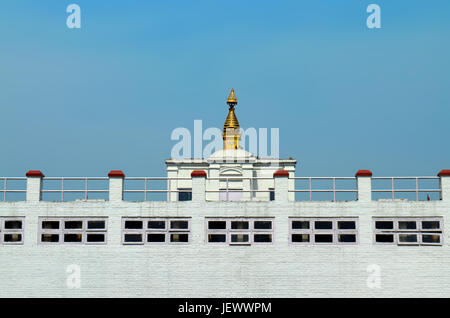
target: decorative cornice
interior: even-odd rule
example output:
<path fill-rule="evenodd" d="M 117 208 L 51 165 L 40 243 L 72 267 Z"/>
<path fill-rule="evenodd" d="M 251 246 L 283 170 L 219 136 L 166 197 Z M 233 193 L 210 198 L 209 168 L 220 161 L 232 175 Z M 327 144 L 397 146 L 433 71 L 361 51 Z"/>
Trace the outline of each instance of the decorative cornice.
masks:
<path fill-rule="evenodd" d="M 119 170 L 112 170 L 108 173 L 108 177 L 125 178 L 125 173 L 124 175 L 123 171 Z"/>
<path fill-rule="evenodd" d="M 279 170 L 275 172 L 274 171 L 273 177 L 289 177 L 289 172 L 285 170 Z"/>
<path fill-rule="evenodd" d="M 39 170 L 30 170 L 26 173 L 26 177 L 41 177 L 41 178 L 45 177 L 43 173 Z"/>
<path fill-rule="evenodd" d="M 369 170 L 358 170 L 355 175 L 355 177 L 362 176 L 369 176 L 371 177 L 373 175 L 371 171 Z"/>
<path fill-rule="evenodd" d="M 450 169 L 444 169 L 442 170 L 438 173 L 438 175 L 439 177 L 444 176 L 450 176 Z"/>
<path fill-rule="evenodd" d="M 195 170 L 191 172 L 191 177 L 205 177 L 205 179 L 207 175 L 205 171 L 203 170 Z"/>

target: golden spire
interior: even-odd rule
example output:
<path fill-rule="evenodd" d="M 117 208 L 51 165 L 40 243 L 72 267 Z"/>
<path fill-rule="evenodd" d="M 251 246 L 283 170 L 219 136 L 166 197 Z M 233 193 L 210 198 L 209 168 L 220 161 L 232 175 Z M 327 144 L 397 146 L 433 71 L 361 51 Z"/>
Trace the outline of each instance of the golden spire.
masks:
<path fill-rule="evenodd" d="M 240 132 L 240 128 L 239 123 L 234 111 L 234 107 L 237 103 L 237 98 L 235 94 L 234 89 L 232 89 L 228 97 L 227 102 L 229 106 L 229 111 L 226 120 L 224 124 L 223 136 L 224 144 L 224 149 L 239 149 Z"/>
<path fill-rule="evenodd" d="M 227 100 L 227 104 L 231 105 L 229 106 L 233 105 L 233 106 L 237 104 L 237 98 L 234 91 L 234 89 L 233 87 L 229 95 Z"/>

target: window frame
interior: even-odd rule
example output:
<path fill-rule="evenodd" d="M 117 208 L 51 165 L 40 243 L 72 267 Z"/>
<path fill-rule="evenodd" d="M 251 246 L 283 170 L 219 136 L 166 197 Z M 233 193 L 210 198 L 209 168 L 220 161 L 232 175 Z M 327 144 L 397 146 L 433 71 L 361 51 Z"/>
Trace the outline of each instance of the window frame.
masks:
<path fill-rule="evenodd" d="M 268 189 L 269 191 L 269 201 L 274 201 L 275 199 L 275 188 L 274 189 L 273 187 Z"/>
<path fill-rule="evenodd" d="M 289 244 L 304 246 L 312 245 L 319 246 L 334 246 L 359 245 L 359 217 L 289 217 L 289 239 L 288 237 Z M 316 229 L 316 221 L 332 221 L 332 229 Z M 309 242 L 293 242 L 292 237 L 295 233 L 299 235 L 305 234 L 309 235 Z M 338 239 L 340 234 L 346 234 L 355 235 L 355 242 L 339 242 Z M 341 221 L 354 222 L 356 228 L 352 229 L 338 229 L 338 222 L 343 222 Z M 293 229 L 293 223 L 294 221 L 309 222 L 309 229 Z M 332 235 L 332 242 L 316 242 L 316 235 Z"/>
<path fill-rule="evenodd" d="M 189 245 L 191 242 L 191 217 L 122 217 L 121 226 L 122 233 L 121 236 L 121 244 L 124 245 Z M 143 229 L 125 229 L 125 221 L 142 221 Z M 142 242 L 125 242 L 125 234 L 142 234 Z M 165 234 L 165 242 L 148 242 L 148 234 Z M 171 234 L 188 234 L 188 242 L 171 242 Z M 148 221 L 165 221 L 165 229 L 153 229 L 148 227 Z M 187 221 L 188 228 L 184 229 L 171 229 L 171 221 Z"/>
<path fill-rule="evenodd" d="M 375 245 L 407 246 L 443 246 L 443 240 L 444 236 L 443 232 L 444 228 L 443 217 L 372 217 L 373 243 Z M 417 242 L 400 242 L 400 234 L 413 234 L 417 235 Z M 379 221 L 386 221 L 393 222 L 393 229 L 377 229 L 375 223 Z M 439 221 L 439 229 L 423 229 L 423 221 Z M 438 243 L 431 243 L 423 242 L 423 235 L 438 235 L 440 242 Z M 394 242 L 377 242 L 376 235 L 394 235 Z M 416 229 L 400 229 L 399 222 L 403 222 L 405 221 L 412 222 L 413 220 L 416 224 Z"/>
<path fill-rule="evenodd" d="M 181 202 L 192 201 L 192 188 L 177 188 L 178 193 L 177 198 L 178 200 L 176 201 Z M 180 193 L 190 193 L 190 200 L 180 200 Z"/>
<path fill-rule="evenodd" d="M 23 245 L 25 237 L 24 238 L 25 232 L 25 217 L 21 216 L 14 217 L 6 216 L 1 216 L 0 219 L 0 245 Z M 19 229 L 6 229 L 5 227 L 5 223 L 9 221 L 20 221 L 21 223 L 21 228 Z M 8 242 L 4 241 L 4 236 L 10 234 L 20 234 L 21 240 L 16 242 Z"/>
<path fill-rule="evenodd" d="M 207 245 L 236 246 L 267 245 L 273 245 L 275 240 L 275 217 L 205 217 L 205 240 L 204 240 Z M 231 236 L 235 234 L 242 234 L 250 236 L 248 242 L 232 242 Z M 225 229 L 209 229 L 209 221 L 225 221 Z M 255 229 L 255 221 L 271 221 L 271 229 Z M 271 235 L 271 242 L 255 242 L 254 237 L 255 234 L 260 235 L 266 234 Z M 209 235 L 212 234 L 225 235 L 225 242 L 209 242 Z M 248 229 L 232 229 L 231 223 L 236 221 L 241 222 L 248 222 Z"/>
<path fill-rule="evenodd" d="M 227 192 L 227 189 L 225 188 L 219 188 L 219 202 L 238 202 L 243 201 L 242 196 L 243 198 L 244 192 L 243 187 L 239 188 L 229 188 Z M 239 200 L 236 199 L 236 201 L 234 198 L 230 199 L 230 193 L 239 193 L 240 195 Z M 225 195 L 225 199 L 222 199 L 222 195 Z M 228 199 L 226 197 L 228 192 Z"/>
<path fill-rule="evenodd" d="M 106 245 L 108 242 L 108 217 L 38 217 L 38 244 L 47 245 Z M 64 242 L 64 234 L 81 234 L 81 242 Z M 88 229 L 88 221 L 104 221 L 105 225 L 103 229 L 96 228 L 94 229 Z M 82 223 L 81 228 L 75 229 L 65 229 L 65 222 L 69 222 L 71 221 L 81 221 Z M 104 235 L 104 241 L 100 242 L 88 242 L 88 234 L 99 234 Z M 46 229 L 42 227 L 44 221 L 57 221 L 59 225 L 59 229 Z M 45 234 L 54 235 L 58 235 L 59 238 L 58 242 L 46 242 L 42 241 L 42 235 Z"/>

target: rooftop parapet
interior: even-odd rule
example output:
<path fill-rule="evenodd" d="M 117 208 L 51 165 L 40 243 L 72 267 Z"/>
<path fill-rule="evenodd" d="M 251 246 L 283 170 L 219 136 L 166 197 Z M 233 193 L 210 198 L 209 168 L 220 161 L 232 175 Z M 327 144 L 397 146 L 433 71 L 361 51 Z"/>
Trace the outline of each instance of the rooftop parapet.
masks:
<path fill-rule="evenodd" d="M 279 170 L 267 177 L 245 177 L 239 176 L 221 177 L 208 177 L 206 172 L 202 170 L 193 170 L 190 177 L 182 178 L 154 177 L 126 177 L 122 170 L 113 170 L 108 173 L 108 177 L 47 177 L 39 170 L 31 170 L 26 173 L 26 177 L 0 177 L 0 201 L 27 201 L 31 202 L 48 201 L 101 200 L 117 202 L 124 201 L 167 201 L 171 193 L 182 194 L 187 201 L 206 201 L 206 194 L 210 192 L 219 192 L 218 201 L 236 200 L 235 193 L 250 192 L 249 196 L 242 196 L 242 201 L 261 201 L 261 195 L 258 200 L 254 194 L 265 193 L 264 200 L 289 201 L 289 193 L 295 193 L 295 201 L 354 201 L 367 202 L 383 199 L 396 200 L 423 201 L 450 200 L 450 169 L 444 169 L 439 172 L 436 177 L 431 176 L 415 177 L 374 177 L 370 170 L 358 170 L 354 177 L 295 177 L 291 171 Z M 232 186 L 237 181 L 245 181 L 252 185 L 264 180 L 274 185 L 269 188 L 260 188 L 251 186 L 249 190 L 242 190 Z M 181 180 L 188 183 L 190 187 L 182 189 L 170 187 L 170 183 Z M 225 186 L 213 190 L 206 185 L 215 181 Z M 294 181 L 294 188 L 289 187 L 287 180 Z"/>

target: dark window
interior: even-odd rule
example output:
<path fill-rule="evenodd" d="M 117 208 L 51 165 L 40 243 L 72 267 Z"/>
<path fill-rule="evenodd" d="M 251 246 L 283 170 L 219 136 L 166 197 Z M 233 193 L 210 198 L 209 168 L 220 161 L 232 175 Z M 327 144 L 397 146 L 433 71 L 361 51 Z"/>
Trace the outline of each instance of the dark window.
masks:
<path fill-rule="evenodd" d="M 43 221 L 42 224 L 42 228 L 45 229 L 59 229 L 59 221 Z"/>
<path fill-rule="evenodd" d="M 4 242 L 21 242 L 22 240 L 22 235 L 20 234 L 5 234 L 4 237 Z"/>
<path fill-rule="evenodd" d="M 338 221 L 338 229 L 346 230 L 349 229 L 355 229 L 356 227 L 355 221 Z"/>
<path fill-rule="evenodd" d="M 125 228 L 128 229 L 142 229 L 143 226 L 142 221 L 125 221 Z"/>
<path fill-rule="evenodd" d="M 159 221 L 148 221 L 148 229 L 165 229 L 166 225 L 166 222 L 162 220 L 157 220 Z"/>
<path fill-rule="evenodd" d="M 171 229 L 188 229 L 188 221 L 182 220 L 178 221 L 171 221 L 170 224 Z"/>
<path fill-rule="evenodd" d="M 222 243 L 226 242 L 226 234 L 209 234 L 208 237 L 208 242 L 215 243 Z"/>
<path fill-rule="evenodd" d="M 332 243 L 333 241 L 333 235 L 331 234 L 315 234 L 315 242 L 318 243 Z"/>
<path fill-rule="evenodd" d="M 347 243 L 351 243 L 356 242 L 356 235 L 354 234 L 338 234 L 338 241 L 340 242 Z"/>
<path fill-rule="evenodd" d="M 188 241 L 188 234 L 171 234 L 170 238 L 171 240 L 171 242 L 180 242 L 187 243 Z"/>
<path fill-rule="evenodd" d="M 375 234 L 375 242 L 380 243 L 392 243 L 400 245 L 442 245 L 442 241 L 441 237 L 442 233 L 442 218 L 433 217 L 425 218 L 395 218 L 375 221 L 375 227 L 377 231 Z"/>
<path fill-rule="evenodd" d="M 82 234 L 75 234 L 69 233 L 71 234 L 64 234 L 64 242 L 82 242 Z"/>
<path fill-rule="evenodd" d="M 274 190 L 270 189 L 270 201 L 274 201 L 275 199 L 275 194 Z"/>
<path fill-rule="evenodd" d="M 89 234 L 88 232 L 87 237 L 87 242 L 105 242 L 105 235 L 103 234 Z"/>
<path fill-rule="evenodd" d="M 437 229 L 436 230 L 440 229 L 440 222 L 438 221 L 422 221 L 422 229 L 427 230 Z"/>
<path fill-rule="evenodd" d="M 394 241 L 394 235 L 392 234 L 376 234 L 376 242 L 383 243 L 393 243 Z"/>
<path fill-rule="evenodd" d="M 150 242 L 165 242 L 165 234 L 159 233 L 157 234 L 148 234 L 147 237 L 147 241 Z"/>
<path fill-rule="evenodd" d="M 64 223 L 65 229 L 82 229 L 82 221 L 65 221 Z"/>
<path fill-rule="evenodd" d="M 301 242 L 305 243 L 306 242 L 310 242 L 310 235 L 308 234 L 292 234 L 292 242 L 298 243 L 296 242 Z"/>
<path fill-rule="evenodd" d="M 292 221 L 292 229 L 308 229 L 310 228 L 310 224 L 309 221 Z"/>
<path fill-rule="evenodd" d="M 254 242 L 257 243 L 268 243 L 272 242 L 272 235 L 270 234 L 254 234 Z"/>
<path fill-rule="evenodd" d="M 315 229 L 332 229 L 332 221 L 315 221 Z"/>
<path fill-rule="evenodd" d="M 272 229 L 272 221 L 254 221 L 254 229 Z"/>
<path fill-rule="evenodd" d="M 93 221 L 88 221 L 88 229 L 105 229 L 105 221 L 100 220 L 97 220 Z"/>
<path fill-rule="evenodd" d="M 438 235 L 428 234 L 424 234 L 426 235 L 422 235 L 422 242 L 425 243 L 440 243 L 440 236 Z"/>
<path fill-rule="evenodd" d="M 232 234 L 231 237 L 231 242 L 234 243 L 248 243 L 249 241 L 249 235 L 247 234 Z"/>
<path fill-rule="evenodd" d="M 394 226 L 393 221 L 376 221 L 375 225 L 376 229 L 393 229 Z"/>
<path fill-rule="evenodd" d="M 416 221 L 399 221 L 399 229 L 404 230 L 415 230 L 416 228 Z"/>
<path fill-rule="evenodd" d="M 231 228 L 234 229 L 249 229 L 249 222 L 247 221 L 232 221 L 231 224 Z"/>
<path fill-rule="evenodd" d="M 42 242 L 50 242 L 54 243 L 55 242 L 59 242 L 59 235 L 57 234 L 42 234 L 41 239 Z"/>
<path fill-rule="evenodd" d="M 18 220 L 13 220 L 9 221 L 5 221 L 5 229 L 22 229 L 22 221 Z"/>
<path fill-rule="evenodd" d="M 417 235 L 415 234 L 399 234 L 399 242 L 406 243 L 417 243 Z"/>
<path fill-rule="evenodd" d="M 191 201 L 192 199 L 192 192 L 190 191 L 182 191 L 184 192 L 179 192 L 179 201 Z"/>
<path fill-rule="evenodd" d="M 142 242 L 142 234 L 125 234 L 124 237 L 124 241 L 127 242 L 131 243 L 134 242 Z"/>
<path fill-rule="evenodd" d="M 226 229 L 226 221 L 209 221 L 208 224 L 208 229 Z"/>

